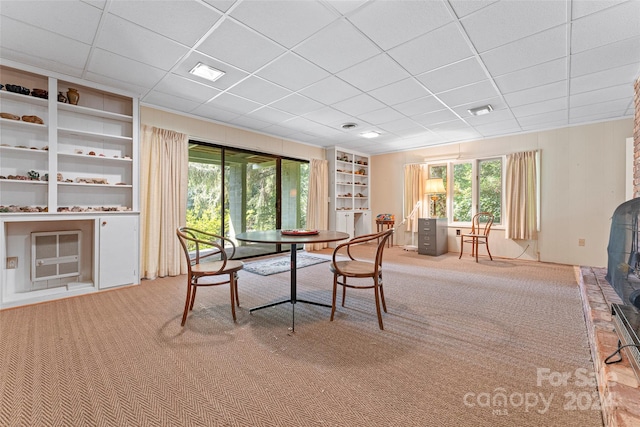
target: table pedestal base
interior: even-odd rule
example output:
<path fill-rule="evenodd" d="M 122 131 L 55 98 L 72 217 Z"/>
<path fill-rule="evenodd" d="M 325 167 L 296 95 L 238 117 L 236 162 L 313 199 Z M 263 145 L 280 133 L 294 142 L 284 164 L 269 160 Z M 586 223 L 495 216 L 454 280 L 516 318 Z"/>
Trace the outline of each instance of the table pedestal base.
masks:
<path fill-rule="evenodd" d="M 297 249 L 296 244 L 291 244 L 291 272 L 290 276 L 291 298 L 289 299 L 275 302 L 252 308 L 248 311 L 251 313 L 258 310 L 286 303 L 292 303 L 292 332 L 295 332 L 295 303 L 302 303 L 331 308 L 332 306 L 327 304 L 310 301 L 299 299 L 297 299 L 297 279 L 296 275 L 297 261 Z"/>

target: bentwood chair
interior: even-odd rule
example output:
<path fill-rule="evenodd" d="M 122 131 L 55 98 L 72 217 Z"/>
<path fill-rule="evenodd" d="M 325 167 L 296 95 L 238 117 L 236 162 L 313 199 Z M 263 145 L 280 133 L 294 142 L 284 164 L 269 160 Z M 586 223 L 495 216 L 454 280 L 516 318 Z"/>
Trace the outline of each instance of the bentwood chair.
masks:
<path fill-rule="evenodd" d="M 333 291 L 331 316 L 330 320 L 333 321 L 336 308 L 337 285 L 341 285 L 343 290 L 342 295 L 342 304 L 344 308 L 346 295 L 346 288 L 365 289 L 374 288 L 377 315 L 380 330 L 384 330 L 380 307 L 381 303 L 385 313 L 387 312 L 383 289 L 382 272 L 382 261 L 384 248 L 387 241 L 394 233 L 394 228 L 382 232 L 358 236 L 336 246 L 333 253 L 331 267 L 333 274 Z M 358 260 L 351 252 L 354 246 L 363 244 L 372 241 L 378 241 L 374 259 L 365 259 L 361 255 Z M 339 255 L 345 255 L 350 259 L 342 261 L 338 261 Z M 358 279 L 371 279 L 373 283 L 363 283 Z M 347 283 L 348 278 L 354 281 Z"/>
<path fill-rule="evenodd" d="M 476 213 L 472 219 L 472 227 L 470 233 L 461 234 L 460 254 L 459 259 L 462 257 L 464 243 L 471 243 L 472 246 L 471 251 L 471 256 L 475 256 L 476 262 L 478 262 L 478 248 L 480 244 L 485 245 L 488 254 L 491 260 L 493 260 L 489 248 L 489 236 L 494 219 L 493 214 L 486 212 Z"/>
<path fill-rule="evenodd" d="M 243 268 L 243 262 L 231 259 L 234 255 L 236 248 L 234 242 L 225 237 L 186 227 L 177 228 L 177 236 L 183 249 L 188 264 L 187 287 L 187 293 L 181 325 L 185 325 L 188 312 L 193 309 L 197 288 L 201 286 L 214 286 L 230 284 L 231 310 L 234 322 L 236 321 L 235 305 L 239 306 L 237 283 L 237 272 Z M 228 246 L 225 251 L 225 242 Z"/>

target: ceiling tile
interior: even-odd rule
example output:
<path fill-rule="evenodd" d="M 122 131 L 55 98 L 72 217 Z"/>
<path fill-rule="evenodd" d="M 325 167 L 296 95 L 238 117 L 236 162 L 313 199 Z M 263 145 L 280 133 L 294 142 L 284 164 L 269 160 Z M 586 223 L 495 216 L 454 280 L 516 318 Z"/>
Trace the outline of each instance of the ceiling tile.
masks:
<path fill-rule="evenodd" d="M 490 73 L 493 75 L 500 75 L 519 70 L 566 56 L 567 48 L 567 37 L 566 26 L 563 25 L 499 47 L 481 54 L 481 57 Z"/>
<path fill-rule="evenodd" d="M 268 104 L 291 94 L 291 91 L 262 79 L 254 76 L 251 76 L 229 89 L 229 92 L 247 99 L 251 99 L 262 104 Z"/>
<path fill-rule="evenodd" d="M 448 109 L 417 115 L 411 118 L 418 123 L 425 126 L 429 126 L 440 123 L 447 122 L 454 120 L 459 119 L 459 118 L 455 113 Z"/>
<path fill-rule="evenodd" d="M 519 120 L 525 117 L 542 114 L 547 112 L 564 111 L 568 108 L 568 101 L 566 96 L 553 99 L 532 103 L 512 108 L 511 111 Z"/>
<path fill-rule="evenodd" d="M 239 114 L 219 108 L 219 107 L 207 104 L 202 104 L 190 112 L 193 114 L 223 123 L 228 122 L 239 116 Z"/>
<path fill-rule="evenodd" d="M 572 17 L 574 20 L 591 14 L 616 5 L 624 2 L 629 0 L 594 0 L 590 1 L 571 1 Z"/>
<path fill-rule="evenodd" d="M 329 105 L 355 96 L 361 93 L 359 90 L 334 76 L 330 76 L 300 91 L 300 93 L 319 102 Z"/>
<path fill-rule="evenodd" d="M 411 76 L 386 54 L 381 54 L 364 61 L 337 74 L 339 78 L 364 91 L 372 90 L 410 77 Z"/>
<path fill-rule="evenodd" d="M 348 114 L 355 116 L 382 108 L 386 105 L 366 94 L 361 94 L 349 99 L 333 104 L 333 107 Z"/>
<path fill-rule="evenodd" d="M 354 117 L 350 115 L 330 107 L 325 107 L 318 110 L 313 111 L 304 115 L 304 117 L 319 123 L 329 126 L 336 126 L 336 124 L 340 124 L 354 121 Z"/>
<path fill-rule="evenodd" d="M 202 0 L 206 3 L 209 4 L 219 10 L 223 12 L 225 12 L 237 1 L 235 0 Z"/>
<path fill-rule="evenodd" d="M 197 2 L 180 2 L 148 0 L 144 1 L 110 1 L 109 13 L 141 26 L 156 33 L 188 46 L 195 44 L 221 17 L 221 13 Z"/>
<path fill-rule="evenodd" d="M 498 96 L 498 93 L 489 79 L 462 87 L 443 92 L 437 95 L 443 103 L 451 107 L 469 103 L 476 102 L 481 105 L 485 104 L 487 99 L 488 99 Z"/>
<path fill-rule="evenodd" d="M 164 107 L 171 110 L 178 111 L 190 111 L 198 107 L 202 103 L 191 100 L 156 91 L 154 91 L 145 96 L 141 100 L 142 103 Z"/>
<path fill-rule="evenodd" d="M 630 1 L 618 5 L 573 21 L 571 30 L 572 46 L 571 52 L 575 54 L 585 50 L 591 49 L 634 37 L 640 36 L 640 1 Z"/>
<path fill-rule="evenodd" d="M 281 137 L 287 137 L 290 135 L 297 133 L 298 131 L 289 127 L 278 125 L 277 124 L 268 127 L 262 130 L 262 131 L 271 135 L 275 135 Z"/>
<path fill-rule="evenodd" d="M 261 104 L 227 93 L 223 93 L 206 104 L 208 105 L 220 108 L 228 111 L 240 114 L 246 114 L 262 106 Z"/>
<path fill-rule="evenodd" d="M 409 118 L 405 117 L 391 122 L 384 123 L 381 128 L 389 132 L 394 133 L 409 129 L 417 129 L 422 127 L 416 124 L 416 122 Z"/>
<path fill-rule="evenodd" d="M 251 1 L 241 3 L 231 12 L 231 16 L 273 40 L 290 49 L 334 20 L 338 17 L 319 2 L 313 1 L 293 1 L 271 0 L 267 1 Z"/>
<path fill-rule="evenodd" d="M 591 120 L 605 119 L 612 117 L 619 116 L 625 112 L 629 104 L 629 99 L 620 99 L 600 103 L 576 107 L 572 107 L 570 110 L 570 120 L 572 124 L 576 118 L 587 117 Z"/>
<path fill-rule="evenodd" d="M 561 1 L 502 1 L 493 4 L 473 14 L 461 19 L 462 24 L 478 52 L 483 52 L 529 36 L 559 25 L 566 23 L 567 19 L 567 8 L 565 2 Z"/>
<path fill-rule="evenodd" d="M 461 18 L 470 14 L 478 11 L 498 1 L 499 0 L 449 0 L 449 2 L 453 8 L 457 16 L 457 17 Z"/>
<path fill-rule="evenodd" d="M 249 115 L 257 119 L 266 121 L 272 123 L 281 123 L 285 121 L 289 120 L 295 117 L 294 115 L 272 108 L 268 107 L 263 107 L 250 113 Z"/>
<path fill-rule="evenodd" d="M 517 119 L 520 124 L 523 128 L 538 125 L 547 125 L 551 124 L 555 126 L 559 124 L 568 125 L 568 113 L 566 109 L 562 109 L 555 111 L 549 111 L 539 114 L 529 115 L 525 117 L 518 117 Z"/>
<path fill-rule="evenodd" d="M 311 99 L 295 93 L 272 104 L 270 106 L 289 113 L 303 115 L 319 109 L 323 107 L 323 105 Z"/>
<path fill-rule="evenodd" d="M 428 33 L 406 43 L 387 51 L 396 61 L 413 75 L 417 75 L 472 56 L 473 52 L 460 32 L 456 24 L 452 23 Z"/>
<path fill-rule="evenodd" d="M 201 103 L 204 103 L 220 93 L 220 90 L 202 84 L 173 74 L 169 74 L 154 87 L 154 91 L 162 92 L 166 94 L 179 93 L 180 97 Z"/>
<path fill-rule="evenodd" d="M 505 94 L 535 87 L 567 79 L 567 58 L 561 58 L 499 76 L 494 78 L 494 80 L 500 91 Z"/>
<path fill-rule="evenodd" d="M 521 129 L 519 123 L 514 119 L 497 122 L 493 122 L 481 125 L 473 126 L 479 132 L 485 137 L 502 135 L 519 132 Z"/>
<path fill-rule="evenodd" d="M 293 91 L 297 91 L 329 76 L 329 73 L 297 55 L 291 52 L 288 52 L 265 67 L 256 74 L 261 77 Z"/>
<path fill-rule="evenodd" d="M 89 81 L 97 83 L 106 86 L 104 87 L 117 88 L 126 94 L 130 94 L 130 96 L 141 98 L 144 94 L 148 93 L 148 87 L 137 85 L 128 81 L 124 82 L 121 80 L 117 80 L 106 76 L 91 72 L 87 72 L 82 76 Z"/>
<path fill-rule="evenodd" d="M 286 51 L 273 42 L 238 24 L 226 18 L 219 27 L 208 36 L 196 49 L 199 51 L 248 72 L 252 73 Z"/>
<path fill-rule="evenodd" d="M 257 130 L 260 130 L 271 126 L 271 123 L 266 122 L 250 116 L 241 116 L 234 119 L 230 121 L 230 123 L 245 128 Z"/>
<path fill-rule="evenodd" d="M 389 107 L 384 108 L 380 109 L 358 115 L 359 118 L 366 121 L 370 123 L 376 123 L 382 125 L 387 122 L 393 121 L 404 118 L 404 115 Z"/>
<path fill-rule="evenodd" d="M 506 104 L 502 98 L 497 97 L 495 98 L 487 99 L 480 103 L 476 102 L 472 102 L 467 104 L 463 104 L 452 108 L 453 111 L 461 117 L 465 119 L 476 120 L 492 120 L 491 117 L 495 118 L 496 117 L 505 113 L 508 112 Z M 470 109 L 485 105 L 492 105 L 493 111 L 491 114 L 482 116 L 473 116 L 467 111 Z"/>
<path fill-rule="evenodd" d="M 378 48 L 370 41 L 348 24 L 341 20 L 330 25 L 314 35 L 299 46 L 294 49 L 294 51 L 309 60 L 332 73 L 336 73 L 365 60 L 380 53 L 380 49 Z"/>
<path fill-rule="evenodd" d="M 632 64 L 605 70 L 573 78 L 571 80 L 570 86 L 571 94 L 575 94 L 601 88 L 610 87 L 618 84 L 621 82 L 627 82 L 632 85 L 638 72 L 638 68 L 637 64 Z"/>
<path fill-rule="evenodd" d="M 169 70 L 188 52 L 188 48 L 158 34 L 110 14 L 105 21 L 101 32 L 96 41 L 96 47 L 100 48 L 130 59 L 138 61 L 163 70 Z M 136 39 L 135 44 L 129 42 Z"/>
<path fill-rule="evenodd" d="M 410 78 L 370 91 L 369 94 L 388 105 L 394 105 L 406 102 L 429 95 L 431 95 L 424 87 L 413 78 Z"/>
<path fill-rule="evenodd" d="M 371 2 L 352 15 L 349 20 L 379 46 L 385 50 L 389 49 L 442 26 L 452 21 L 452 16 L 442 0 L 433 1 L 383 1 Z M 379 25 L 382 21 L 386 25 Z"/>
<path fill-rule="evenodd" d="M 417 76 L 417 79 L 423 83 L 428 89 L 434 93 L 438 93 L 487 79 L 487 74 L 479 62 L 474 56 Z"/>
<path fill-rule="evenodd" d="M 17 21 L 30 22 L 36 23 L 38 31 L 47 30 L 67 38 L 67 39 L 56 37 L 48 42 L 43 48 L 54 48 L 54 42 L 62 41 L 62 47 L 66 45 L 68 39 L 79 41 L 86 44 L 91 44 L 95 38 L 102 14 L 101 10 L 86 3 L 66 1 L 43 1 L 31 2 L 27 5 L 28 9 L 28 16 L 25 16 L 25 1 L 1 1 L 0 6 L 0 13 L 4 16 L 12 18 Z M 30 43 L 30 38 L 37 39 L 30 31 L 18 34 L 25 43 Z M 4 19 L 1 32 L 3 37 L 7 36 L 12 32 L 11 28 L 4 28 Z M 73 26 L 69 21 L 69 16 L 73 17 Z M 6 44 L 3 39 L 2 45 Z"/>
<path fill-rule="evenodd" d="M 368 2 L 368 0 L 325 0 L 325 3 L 329 4 L 332 7 L 338 12 L 343 15 L 349 14 L 360 7 L 364 4 Z"/>
<path fill-rule="evenodd" d="M 148 88 L 155 86 L 161 80 L 165 74 L 162 70 L 100 49 L 95 49 L 88 65 L 87 70 L 96 74 L 102 75 L 113 79 Z"/>
<path fill-rule="evenodd" d="M 393 106 L 394 109 L 405 115 L 409 117 L 429 112 L 438 111 L 445 107 L 438 99 L 432 96 L 428 96 L 406 102 L 398 104 Z"/>
<path fill-rule="evenodd" d="M 626 99 L 628 101 L 632 100 L 634 96 L 633 84 L 625 84 L 601 89 L 597 89 L 592 91 L 584 92 L 570 96 L 570 105 L 572 108 L 592 104 L 596 104 L 604 102 L 622 99 Z"/>
<path fill-rule="evenodd" d="M 566 98 L 568 90 L 566 81 L 564 80 L 558 82 L 519 91 L 504 95 L 504 99 L 510 107 L 514 107 L 562 97 Z"/>
<path fill-rule="evenodd" d="M 630 39 L 614 43 L 582 52 L 571 56 L 571 77 L 575 77 L 625 65 L 632 64 L 637 64 L 640 60 L 640 36 Z"/>
<path fill-rule="evenodd" d="M 4 53 L 8 49 L 18 52 L 23 52 L 27 54 L 26 56 L 33 56 L 49 60 L 65 63 L 74 68 L 83 68 L 85 65 L 90 52 L 90 46 L 86 44 L 66 38 L 60 35 L 46 31 L 38 27 L 30 26 L 6 17 L 0 16 L 0 39 L 2 46 L 2 58 L 8 58 Z M 0 11 L 4 11 L 4 5 L 0 5 Z M 46 40 L 48 43 L 40 43 L 39 40 Z M 25 34 L 30 35 L 25 38 Z"/>

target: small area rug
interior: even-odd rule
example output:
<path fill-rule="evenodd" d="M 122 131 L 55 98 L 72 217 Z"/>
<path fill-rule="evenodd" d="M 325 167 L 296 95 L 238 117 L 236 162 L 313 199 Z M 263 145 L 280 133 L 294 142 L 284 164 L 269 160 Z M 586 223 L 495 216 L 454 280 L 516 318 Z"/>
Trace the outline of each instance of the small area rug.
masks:
<path fill-rule="evenodd" d="M 288 253 L 287 255 L 258 261 L 245 263 L 244 270 L 258 275 L 267 276 L 291 270 L 290 269 L 290 256 Z M 298 253 L 296 256 L 296 264 L 298 269 L 317 264 L 330 261 L 329 259 L 321 258 L 302 253 Z"/>

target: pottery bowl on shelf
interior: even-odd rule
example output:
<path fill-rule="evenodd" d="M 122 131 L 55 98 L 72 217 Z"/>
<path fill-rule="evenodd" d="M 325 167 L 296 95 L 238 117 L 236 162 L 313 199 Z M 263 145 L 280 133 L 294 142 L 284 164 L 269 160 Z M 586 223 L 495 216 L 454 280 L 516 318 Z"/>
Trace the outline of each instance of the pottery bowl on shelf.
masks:
<path fill-rule="evenodd" d="M 35 89 L 35 88 L 31 91 L 31 95 L 35 97 L 41 98 L 48 99 L 48 91 L 43 89 Z"/>

